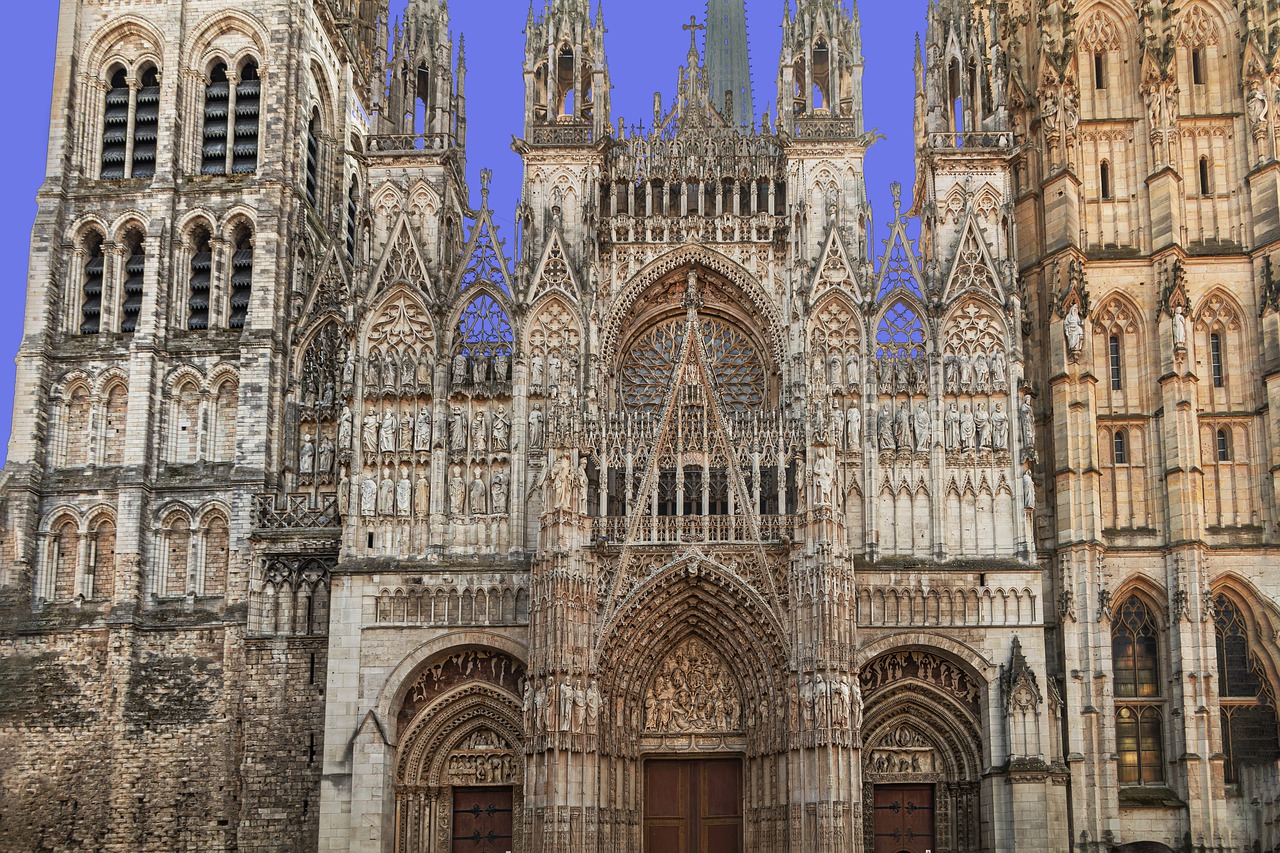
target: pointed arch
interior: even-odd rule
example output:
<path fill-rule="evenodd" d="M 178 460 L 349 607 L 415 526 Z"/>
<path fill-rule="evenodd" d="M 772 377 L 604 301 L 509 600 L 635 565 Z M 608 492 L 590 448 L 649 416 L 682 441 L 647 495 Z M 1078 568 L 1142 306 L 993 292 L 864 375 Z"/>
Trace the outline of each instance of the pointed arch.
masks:
<path fill-rule="evenodd" d="M 908 358 L 918 358 L 933 349 L 932 331 L 927 322 L 928 314 L 919 298 L 909 292 L 897 292 L 893 300 L 885 304 L 875 317 L 875 330 L 872 355 L 877 358 L 895 358 L 905 351 Z"/>
<path fill-rule="evenodd" d="M 981 295 L 1002 304 L 1007 298 L 1006 290 L 988 244 L 979 225 L 975 211 L 971 206 L 961 230 L 956 253 L 944 291 L 943 299 L 945 303 L 951 303 L 967 295 Z"/>

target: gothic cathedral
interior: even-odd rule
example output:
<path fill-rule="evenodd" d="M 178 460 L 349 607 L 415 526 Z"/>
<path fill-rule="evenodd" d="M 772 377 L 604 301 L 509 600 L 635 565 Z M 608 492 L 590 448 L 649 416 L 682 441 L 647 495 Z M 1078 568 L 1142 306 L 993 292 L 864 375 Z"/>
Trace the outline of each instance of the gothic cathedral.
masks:
<path fill-rule="evenodd" d="M 863 164 L 870 146 L 858 8 L 840 0 L 784 2 L 776 101 L 755 108 L 743 0 L 714 0 L 707 25 L 687 24 L 688 58 L 644 125 L 612 116 L 604 2 L 547 0 L 524 21 L 523 187 L 512 235 L 494 226 L 489 181 L 468 187 L 466 59 L 444 0 L 271 0 L 61 0 L 50 157 L 33 238 L 12 441 L 0 496 L 0 849 L 18 851 L 369 853 L 1016 853 L 1239 853 L 1280 850 L 1280 533 L 1280 7 L 1267 0 L 932 0 L 916 63 L 916 181 L 873 221 Z"/>

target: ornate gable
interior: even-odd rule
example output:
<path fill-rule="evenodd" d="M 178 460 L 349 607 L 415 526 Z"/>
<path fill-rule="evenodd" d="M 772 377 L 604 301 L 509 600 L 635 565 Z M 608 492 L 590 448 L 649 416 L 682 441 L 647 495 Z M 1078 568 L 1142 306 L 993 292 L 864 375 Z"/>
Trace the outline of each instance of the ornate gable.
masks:
<path fill-rule="evenodd" d="M 1006 294 L 988 247 L 978 227 L 977 218 L 971 211 L 962 230 L 957 250 L 943 295 L 943 303 L 949 303 L 963 295 L 976 292 L 992 298 L 1001 304 L 1005 302 Z"/>
<path fill-rule="evenodd" d="M 406 285 L 423 294 L 429 302 L 435 295 L 425 258 L 411 227 L 411 220 L 408 212 L 402 212 L 391 233 L 387 248 L 372 277 L 372 294 L 378 294 L 398 285 Z"/>
<path fill-rule="evenodd" d="M 854 266 L 856 256 L 848 250 L 839 227 L 832 227 L 816 268 L 815 276 L 811 286 L 810 305 L 816 305 L 824 293 L 833 288 L 838 288 L 850 295 L 860 305 L 865 297 Z"/>
<path fill-rule="evenodd" d="M 553 291 L 559 291 L 572 299 L 576 299 L 579 289 L 578 282 L 567 256 L 559 230 L 553 229 L 526 296 L 526 301 L 531 304 L 543 296 Z"/>

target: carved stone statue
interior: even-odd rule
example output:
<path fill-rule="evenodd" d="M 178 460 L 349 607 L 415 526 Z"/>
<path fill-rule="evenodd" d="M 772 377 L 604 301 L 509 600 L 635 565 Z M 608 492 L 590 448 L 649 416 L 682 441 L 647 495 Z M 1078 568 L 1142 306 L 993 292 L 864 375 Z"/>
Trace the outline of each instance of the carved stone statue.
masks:
<path fill-rule="evenodd" d="M 887 404 L 879 408 L 878 419 L 879 446 L 882 451 L 891 451 L 896 450 L 897 446 L 895 438 L 893 416 L 891 405 Z"/>
<path fill-rule="evenodd" d="M 560 381 L 560 377 L 561 359 L 554 353 L 549 356 L 547 367 L 547 385 L 548 389 L 558 388 Z"/>
<path fill-rule="evenodd" d="M 472 373 L 473 381 L 477 384 L 481 384 L 488 381 L 488 369 L 489 367 L 487 359 L 484 355 L 477 354 L 473 354 L 472 361 Z"/>
<path fill-rule="evenodd" d="M 1187 343 L 1187 321 L 1184 306 L 1180 304 L 1175 308 L 1172 321 L 1173 327 L 1174 347 L 1175 353 L 1185 351 Z"/>
<path fill-rule="evenodd" d="M 299 473 L 304 476 L 309 476 L 315 474 L 315 458 L 316 450 L 311 434 L 304 434 L 299 454 Z"/>
<path fill-rule="evenodd" d="M 380 434 L 380 448 L 383 453 L 394 453 L 396 450 L 396 445 L 398 425 L 398 420 L 394 411 L 388 410 L 383 417 Z"/>
<path fill-rule="evenodd" d="M 916 408 L 914 417 L 915 449 L 918 453 L 928 452 L 932 436 L 932 421 L 926 402 L 920 402 Z"/>
<path fill-rule="evenodd" d="M 529 418 L 529 446 L 533 449 L 542 449 L 544 442 L 544 416 L 541 407 L 535 407 L 530 411 Z"/>
<path fill-rule="evenodd" d="M 499 405 L 492 419 L 493 448 L 495 452 L 505 453 L 510 451 L 510 433 L 511 427 L 510 418 L 504 405 Z"/>
<path fill-rule="evenodd" d="M 860 365 L 858 355 L 856 352 L 850 352 L 846 357 L 846 388 L 849 393 L 859 393 L 861 384 Z"/>
<path fill-rule="evenodd" d="M 418 517 L 427 517 L 430 513 L 430 476 L 428 471 L 421 471 L 417 478 L 414 502 L 416 513 Z"/>
<path fill-rule="evenodd" d="M 550 480 L 551 499 L 550 504 L 554 509 L 567 511 L 571 509 L 571 498 L 573 474 L 569 457 L 562 454 L 557 459 L 552 470 Z"/>
<path fill-rule="evenodd" d="M 991 417 L 992 441 L 993 449 L 997 451 L 1007 450 L 1009 438 L 1009 418 L 1002 402 L 996 402 Z"/>
<path fill-rule="evenodd" d="M 467 421 L 466 416 L 461 406 L 454 406 L 451 411 L 450 428 L 450 448 L 455 456 L 465 454 L 467 447 Z"/>
<path fill-rule="evenodd" d="M 530 374 L 530 383 L 533 388 L 539 389 L 543 386 L 545 378 L 545 366 L 544 361 L 541 355 L 534 355 L 531 361 Z"/>
<path fill-rule="evenodd" d="M 1035 423 L 1033 410 L 1031 404 L 1031 399 L 1029 395 L 1024 395 L 1019 410 L 1022 449 L 1025 454 L 1034 453 L 1035 443 Z"/>
<path fill-rule="evenodd" d="M 962 409 L 960 419 L 960 449 L 967 454 L 975 449 L 976 431 L 976 424 L 975 417 L 971 411 L 969 405 L 965 404 Z"/>
<path fill-rule="evenodd" d="M 1027 511 L 1034 511 L 1036 504 L 1036 499 L 1035 486 L 1030 467 L 1024 468 L 1022 479 L 1023 495 L 1023 508 Z"/>
<path fill-rule="evenodd" d="M 960 394 L 958 361 L 955 355 L 946 355 L 943 361 L 944 385 L 946 393 L 951 394 Z"/>
<path fill-rule="evenodd" d="M 424 350 L 418 359 L 416 374 L 417 386 L 419 393 L 429 393 L 432 386 L 432 368 L 428 353 Z"/>
<path fill-rule="evenodd" d="M 327 435 L 321 437 L 317 456 L 318 462 L 317 473 L 324 475 L 328 475 L 332 473 L 334 466 L 335 449 L 332 441 Z"/>
<path fill-rule="evenodd" d="M 847 420 L 847 447 L 851 450 L 857 451 L 861 450 L 862 444 L 862 415 L 857 405 L 853 405 L 848 409 Z"/>
<path fill-rule="evenodd" d="M 951 402 L 945 416 L 946 449 L 951 452 L 957 451 L 961 444 L 961 415 L 957 403 Z"/>
<path fill-rule="evenodd" d="M 471 428 L 472 452 L 479 454 L 487 453 L 489 449 L 489 440 L 488 427 L 485 410 L 480 410 L 475 413 Z"/>
<path fill-rule="evenodd" d="M 912 417 L 909 403 L 905 400 L 900 403 L 896 414 L 894 430 L 896 445 L 899 450 L 908 450 L 913 446 L 912 435 Z"/>
<path fill-rule="evenodd" d="M 962 393 L 971 393 L 973 390 L 973 366 L 971 357 L 966 353 L 962 353 L 959 357 L 959 386 Z"/>
<path fill-rule="evenodd" d="M 470 495 L 471 515 L 483 515 L 488 513 L 488 487 L 482 478 L 482 470 L 477 466 L 474 470 L 474 478 L 470 486 Z"/>
<path fill-rule="evenodd" d="M 361 513 L 362 517 L 372 517 L 376 515 L 378 486 L 376 477 L 372 473 L 365 476 L 361 483 L 361 493 L 360 497 Z"/>
<path fill-rule="evenodd" d="M 356 356 L 353 349 L 349 349 L 344 360 L 342 372 L 342 384 L 345 392 L 349 393 L 354 386 L 356 367 Z"/>
<path fill-rule="evenodd" d="M 410 411 L 406 411 L 401 421 L 398 443 L 398 448 L 403 451 L 407 452 L 413 449 L 415 426 L 415 419 L 413 415 Z"/>
<path fill-rule="evenodd" d="M 398 365 L 394 353 L 388 351 L 384 357 L 383 368 L 383 384 L 385 389 L 392 390 L 397 387 L 398 373 Z"/>
<path fill-rule="evenodd" d="M 842 377 L 843 363 L 841 357 L 836 353 L 832 353 L 828 360 L 829 362 L 829 383 L 834 388 L 838 388 L 843 386 Z"/>
<path fill-rule="evenodd" d="M 422 406 L 419 410 L 414 430 L 413 447 L 415 451 L 430 451 L 432 428 L 431 414 L 429 406 Z"/>
<path fill-rule="evenodd" d="M 985 394 L 990 392 L 990 365 L 985 354 L 981 352 L 977 352 L 974 357 L 973 361 L 974 377 L 974 384 L 977 393 Z"/>
<path fill-rule="evenodd" d="M 344 465 L 341 470 L 337 491 L 337 502 L 339 515 L 345 518 L 349 513 L 352 494 L 351 493 L 352 486 L 347 469 Z"/>
<path fill-rule="evenodd" d="M 1078 303 L 1073 303 L 1064 318 L 1064 334 L 1069 354 L 1074 356 L 1079 354 L 1083 349 L 1084 327 Z"/>
<path fill-rule="evenodd" d="M 505 354 L 498 354 L 494 360 L 494 380 L 500 382 L 507 381 L 510 377 L 510 356 Z"/>
<path fill-rule="evenodd" d="M 995 392 L 999 393 L 1008 391 L 1008 363 L 1002 349 L 996 347 L 991 355 L 992 386 Z"/>
<path fill-rule="evenodd" d="M 402 467 L 400 478 L 396 486 L 396 514 L 400 517 L 411 517 L 413 508 L 413 486 L 407 467 Z"/>
<path fill-rule="evenodd" d="M 815 506 L 831 506 L 833 501 L 834 487 L 834 466 L 825 451 L 819 451 L 816 455 L 813 466 Z"/>
<path fill-rule="evenodd" d="M 456 387 L 464 385 L 467 377 L 467 357 L 460 353 L 454 356 L 452 363 L 451 381 L 453 386 Z"/>
<path fill-rule="evenodd" d="M 339 418 L 338 437 L 338 447 L 343 450 L 348 450 L 352 449 L 353 434 L 353 415 L 349 406 L 344 404 Z"/>
<path fill-rule="evenodd" d="M 380 516 L 390 517 L 395 515 L 395 484 L 391 477 L 391 472 L 389 468 L 384 470 L 383 477 L 379 486 L 378 497 L 378 512 Z"/>
<path fill-rule="evenodd" d="M 501 515 L 505 515 L 508 510 L 508 485 L 506 476 L 500 472 L 493 475 L 491 491 L 493 508 L 494 514 Z"/>
<path fill-rule="evenodd" d="M 369 412 L 364 418 L 362 424 L 362 438 L 363 448 L 366 459 L 370 459 L 376 455 L 378 448 L 378 433 L 379 425 L 377 417 L 373 412 Z"/>
<path fill-rule="evenodd" d="M 450 511 L 453 516 L 462 516 L 466 491 L 466 486 L 462 476 L 462 468 L 455 464 L 452 469 L 449 484 Z"/>
<path fill-rule="evenodd" d="M 832 411 L 831 420 L 830 441 L 833 446 L 840 448 L 844 447 L 846 435 L 845 415 L 843 410 L 837 407 Z"/>
<path fill-rule="evenodd" d="M 985 404 L 980 401 L 976 406 L 974 417 L 977 440 L 977 445 L 980 450 L 990 450 L 992 445 L 991 419 Z"/>

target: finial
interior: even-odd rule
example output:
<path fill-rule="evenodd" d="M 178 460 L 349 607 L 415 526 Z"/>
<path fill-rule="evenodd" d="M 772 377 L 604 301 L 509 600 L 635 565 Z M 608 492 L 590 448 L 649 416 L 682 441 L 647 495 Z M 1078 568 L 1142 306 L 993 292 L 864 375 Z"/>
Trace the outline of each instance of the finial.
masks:
<path fill-rule="evenodd" d="M 682 306 L 686 309 L 689 314 L 696 314 L 698 308 L 702 306 L 702 299 L 696 270 L 690 270 L 687 276 L 687 284 L 685 293 L 682 302 Z"/>
<path fill-rule="evenodd" d="M 902 186 L 901 182 L 896 181 L 890 184 L 890 188 L 894 201 L 895 215 L 900 216 L 900 212 L 902 200 Z"/>
<path fill-rule="evenodd" d="M 481 182 L 482 208 L 487 210 L 489 206 L 490 186 L 492 180 L 493 174 L 492 170 L 488 168 L 481 169 Z"/>
<path fill-rule="evenodd" d="M 698 31 L 706 29 L 706 26 L 698 23 L 696 16 L 691 15 L 690 23 L 682 26 L 682 29 L 690 32 L 691 38 L 691 43 L 689 55 L 691 58 L 698 56 L 696 41 Z"/>

